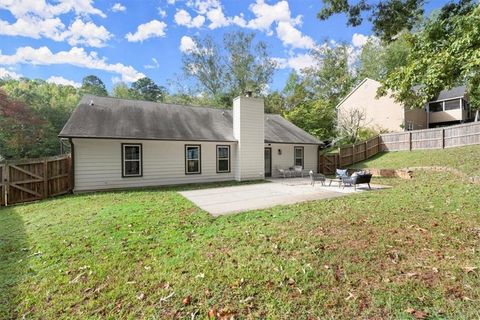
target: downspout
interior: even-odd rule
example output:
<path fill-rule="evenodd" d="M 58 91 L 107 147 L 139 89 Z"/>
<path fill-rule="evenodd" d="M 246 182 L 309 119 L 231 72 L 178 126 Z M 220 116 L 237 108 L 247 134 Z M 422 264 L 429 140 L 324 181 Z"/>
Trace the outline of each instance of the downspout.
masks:
<path fill-rule="evenodd" d="M 70 168 L 71 174 L 70 182 L 71 184 L 71 188 L 72 194 L 75 187 L 75 159 L 74 144 L 72 138 L 69 138 L 69 142 L 71 147 L 71 170 Z"/>

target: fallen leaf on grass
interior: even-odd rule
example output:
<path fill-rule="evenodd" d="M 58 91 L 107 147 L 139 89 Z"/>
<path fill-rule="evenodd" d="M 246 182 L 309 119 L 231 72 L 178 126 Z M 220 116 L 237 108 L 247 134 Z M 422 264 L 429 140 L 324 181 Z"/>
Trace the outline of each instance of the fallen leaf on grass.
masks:
<path fill-rule="evenodd" d="M 183 305 L 189 305 L 191 302 L 191 298 L 190 296 L 186 296 L 183 300 L 183 302 L 182 300 Z"/>
<path fill-rule="evenodd" d="M 145 296 L 145 294 L 143 293 L 138 294 L 136 297 L 138 300 L 144 300 Z"/>
<path fill-rule="evenodd" d="M 468 266 L 463 268 L 466 273 L 469 273 L 474 271 L 479 268 L 477 267 L 470 267 Z"/>
<path fill-rule="evenodd" d="M 413 308 L 409 307 L 404 311 L 410 314 L 416 319 L 426 319 L 428 315 L 428 313 L 423 311 L 417 310 Z"/>
<path fill-rule="evenodd" d="M 171 298 L 174 294 L 174 292 L 171 292 L 170 294 L 164 297 L 162 297 L 160 298 L 160 302 L 166 301 Z"/>

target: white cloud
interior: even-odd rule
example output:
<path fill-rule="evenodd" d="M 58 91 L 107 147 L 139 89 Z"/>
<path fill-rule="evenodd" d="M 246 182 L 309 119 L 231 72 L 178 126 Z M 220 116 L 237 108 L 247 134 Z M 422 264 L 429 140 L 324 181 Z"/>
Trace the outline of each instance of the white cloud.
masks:
<path fill-rule="evenodd" d="M 152 64 L 148 65 L 144 65 L 144 68 L 147 69 L 158 69 L 160 65 L 159 64 L 157 60 L 158 59 L 152 58 Z"/>
<path fill-rule="evenodd" d="M 213 9 L 220 8 L 221 4 L 219 0 L 189 0 L 189 2 L 187 3 L 190 7 L 194 7 L 200 14 L 205 14 L 209 11 Z"/>
<path fill-rule="evenodd" d="M 158 13 L 160 17 L 164 18 L 168 15 L 167 14 L 166 10 L 162 9 L 163 8 L 158 8 Z"/>
<path fill-rule="evenodd" d="M 300 54 L 286 58 L 274 58 L 274 59 L 277 63 L 277 68 L 280 69 L 284 69 L 289 68 L 294 69 L 298 72 L 301 72 L 303 69 L 311 67 L 315 65 L 316 63 L 315 58 L 311 55 L 307 53 L 305 54 Z"/>
<path fill-rule="evenodd" d="M 86 23 L 79 19 L 76 19 L 70 26 L 68 30 L 65 35 L 68 39 L 68 43 L 73 46 L 80 45 L 84 44 L 93 47 L 101 47 L 105 46 L 106 42 L 113 36 L 104 26 L 98 26 L 91 22 Z"/>
<path fill-rule="evenodd" d="M 132 34 L 133 33 L 129 33 L 124 37 L 130 42 L 134 42 L 143 41 L 150 38 L 155 37 L 163 37 L 166 35 L 165 30 L 167 26 L 163 21 L 153 20 L 147 23 L 139 25 L 136 32 Z"/>
<path fill-rule="evenodd" d="M 179 25 L 185 26 L 189 28 L 197 28 L 201 27 L 204 23 L 205 21 L 205 17 L 201 15 L 197 15 L 196 17 L 192 19 L 191 15 L 187 11 L 182 9 L 177 11 L 174 17 L 175 22 Z"/>
<path fill-rule="evenodd" d="M 101 47 L 105 46 L 107 41 L 112 37 L 111 33 L 103 26 L 98 26 L 91 22 L 86 23 L 77 18 L 66 30 L 64 25 L 59 18 L 55 18 L 41 19 L 37 17 L 26 16 L 26 17 L 17 19 L 17 21 L 11 24 L 0 19 L 0 35 L 19 36 L 28 37 L 38 39 L 44 37 L 56 41 L 66 41 L 71 45 L 84 45 L 94 47 Z"/>
<path fill-rule="evenodd" d="M 181 52 L 186 53 L 198 50 L 198 49 L 195 42 L 191 37 L 187 36 L 182 36 L 179 48 Z"/>
<path fill-rule="evenodd" d="M 273 5 L 269 5 L 263 0 L 257 0 L 256 3 L 251 4 L 249 8 L 255 16 L 255 18 L 249 21 L 247 26 L 252 29 L 259 30 L 266 32 L 271 34 L 271 27 L 273 23 L 284 22 L 288 22 L 294 25 L 301 23 L 301 17 L 300 15 L 294 18 L 292 18 L 290 9 L 287 1 L 280 1 Z"/>
<path fill-rule="evenodd" d="M 34 15 L 43 18 L 50 18 L 73 11 L 78 15 L 84 14 L 91 15 L 98 15 L 104 18 L 107 16 L 99 9 L 92 6 L 93 0 L 60 0 L 55 2 L 55 4 L 50 4 L 43 0 L 0 0 L 0 9 L 4 9 L 9 11 L 17 18 Z"/>
<path fill-rule="evenodd" d="M 124 12 L 126 11 L 126 7 L 122 4 L 120 3 L 116 3 L 112 6 L 111 10 L 114 12 Z"/>
<path fill-rule="evenodd" d="M 167 0 L 167 2 L 170 6 L 171 5 L 175 4 L 176 0 Z"/>
<path fill-rule="evenodd" d="M 226 18 L 221 7 L 213 9 L 212 9 L 206 13 L 207 18 L 209 19 L 211 23 L 210 23 L 208 27 L 213 30 L 220 27 L 224 27 L 229 26 L 232 22 L 232 20 Z"/>
<path fill-rule="evenodd" d="M 292 46 L 294 48 L 298 48 L 311 49 L 315 47 L 315 41 L 311 37 L 304 35 L 297 29 L 288 22 L 279 22 L 276 30 L 278 38 L 280 39 L 285 46 L 288 45 Z"/>
<path fill-rule="evenodd" d="M 46 80 L 47 82 L 56 84 L 61 85 L 69 85 L 74 87 L 77 88 L 81 87 L 81 83 L 76 82 L 72 80 L 69 80 L 61 76 L 51 76 Z"/>
<path fill-rule="evenodd" d="M 352 43 L 354 47 L 362 47 L 367 43 L 370 38 L 371 37 L 362 34 L 356 33 L 352 36 Z"/>
<path fill-rule="evenodd" d="M 26 16 L 18 19 L 12 24 L 0 19 L 0 35 L 29 37 L 36 39 L 43 37 L 51 39 L 55 41 L 63 41 L 65 38 L 63 34 L 65 26 L 59 18 L 53 18 L 43 19 L 32 16 Z"/>
<path fill-rule="evenodd" d="M 0 67 L 0 79 L 9 78 L 14 79 L 18 79 L 22 77 L 23 75 L 17 73 L 13 71 L 8 70 L 4 68 Z"/>
<path fill-rule="evenodd" d="M 105 42 L 112 36 L 104 26 L 98 26 L 91 22 L 84 23 L 78 16 L 92 14 L 106 17 L 102 11 L 93 7 L 91 0 L 60 0 L 57 4 L 53 5 L 47 3 L 43 0 L 0 0 L 0 9 L 8 10 L 16 19 L 12 24 L 4 20 L 0 20 L 0 35 L 29 37 L 34 39 L 47 38 L 56 41 L 66 41 L 71 45 L 85 45 L 95 47 L 100 47 L 105 46 Z M 58 16 L 64 14 L 74 11 L 77 15 L 75 22 L 67 29 L 63 22 Z"/>
<path fill-rule="evenodd" d="M 144 74 L 139 72 L 132 67 L 120 63 L 112 64 L 108 63 L 106 57 L 99 57 L 97 52 L 92 51 L 88 53 L 82 48 L 74 47 L 67 51 L 60 51 L 56 53 L 52 53 L 50 49 L 44 46 L 37 49 L 30 47 L 23 47 L 17 48 L 15 54 L 9 55 L 4 55 L 0 50 L 0 65 L 15 65 L 20 64 L 43 65 L 59 65 L 66 64 L 96 70 L 100 70 L 117 74 L 121 76 L 123 81 L 127 82 L 131 82 L 143 77 L 144 77 Z"/>

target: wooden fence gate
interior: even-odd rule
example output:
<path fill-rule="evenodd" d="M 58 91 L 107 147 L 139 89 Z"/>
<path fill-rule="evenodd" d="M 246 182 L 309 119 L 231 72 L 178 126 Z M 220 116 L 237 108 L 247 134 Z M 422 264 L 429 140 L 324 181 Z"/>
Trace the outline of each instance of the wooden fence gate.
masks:
<path fill-rule="evenodd" d="M 337 154 L 320 154 L 319 157 L 319 163 L 318 172 L 323 173 L 321 174 L 329 175 L 334 174 L 339 165 L 339 155 Z"/>
<path fill-rule="evenodd" d="M 41 159 L 30 159 L 14 161 L 6 161 L 0 164 L 1 171 L 0 176 L 1 196 L 0 205 L 8 205 L 42 199 L 71 192 L 71 157 L 68 155 Z"/>

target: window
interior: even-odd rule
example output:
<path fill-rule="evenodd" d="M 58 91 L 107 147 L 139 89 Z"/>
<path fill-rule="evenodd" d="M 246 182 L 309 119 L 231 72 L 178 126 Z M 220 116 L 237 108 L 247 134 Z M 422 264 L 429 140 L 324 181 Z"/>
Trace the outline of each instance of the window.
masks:
<path fill-rule="evenodd" d="M 122 144 L 122 177 L 137 177 L 142 176 L 142 144 Z"/>
<path fill-rule="evenodd" d="M 429 111 L 432 112 L 438 112 L 443 111 L 443 104 L 444 103 L 440 102 L 429 103 Z"/>
<path fill-rule="evenodd" d="M 295 166 L 302 166 L 303 169 L 304 163 L 304 148 L 302 147 L 294 147 L 294 162 Z"/>
<path fill-rule="evenodd" d="M 201 172 L 201 149 L 200 145 L 186 145 L 185 148 L 185 173 L 188 174 L 200 174 Z"/>
<path fill-rule="evenodd" d="M 456 99 L 456 100 L 445 101 L 445 110 L 454 110 L 459 109 L 461 108 L 460 103 L 460 99 Z"/>
<path fill-rule="evenodd" d="M 409 122 L 406 123 L 406 129 L 407 131 L 411 131 L 414 130 L 414 123 L 409 121 Z"/>
<path fill-rule="evenodd" d="M 221 145 L 217 145 L 217 173 L 226 173 L 230 172 L 230 146 L 226 145 L 222 146 Z"/>

